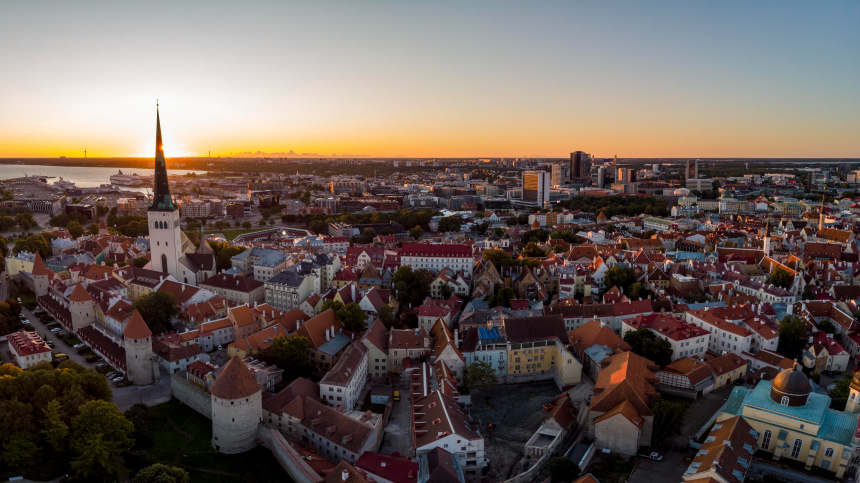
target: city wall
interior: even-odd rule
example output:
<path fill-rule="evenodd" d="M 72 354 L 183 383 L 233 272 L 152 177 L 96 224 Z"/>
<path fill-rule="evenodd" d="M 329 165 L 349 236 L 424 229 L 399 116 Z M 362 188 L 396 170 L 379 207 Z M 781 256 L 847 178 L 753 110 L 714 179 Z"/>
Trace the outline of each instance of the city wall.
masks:
<path fill-rule="evenodd" d="M 171 391 L 173 396 L 199 413 L 208 419 L 212 419 L 212 407 L 211 398 L 209 393 L 190 383 L 185 378 L 185 371 L 171 375 Z"/>

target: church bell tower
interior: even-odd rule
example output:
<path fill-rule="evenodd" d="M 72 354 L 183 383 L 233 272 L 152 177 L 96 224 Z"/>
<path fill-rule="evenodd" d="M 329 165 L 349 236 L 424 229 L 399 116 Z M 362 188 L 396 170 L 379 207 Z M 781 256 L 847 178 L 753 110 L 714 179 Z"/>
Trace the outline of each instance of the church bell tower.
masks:
<path fill-rule="evenodd" d="M 152 257 L 151 269 L 172 275 L 179 281 L 179 259 L 183 256 L 179 207 L 174 201 L 170 193 L 163 148 L 160 121 L 160 115 L 157 107 L 154 189 L 153 196 L 147 213 L 150 238 L 150 249 Z"/>

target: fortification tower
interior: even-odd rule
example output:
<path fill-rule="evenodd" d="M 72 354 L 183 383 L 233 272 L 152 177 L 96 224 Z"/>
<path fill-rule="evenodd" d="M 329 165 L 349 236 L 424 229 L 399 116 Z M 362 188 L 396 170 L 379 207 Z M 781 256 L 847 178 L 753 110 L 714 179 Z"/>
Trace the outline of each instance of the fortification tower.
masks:
<path fill-rule="evenodd" d="M 71 315 L 72 330 L 75 332 L 82 328 L 90 325 L 95 321 L 94 314 L 94 303 L 92 297 L 80 283 L 76 284 L 68 298 Z"/>
<path fill-rule="evenodd" d="M 152 349 L 152 333 L 136 309 L 132 314 L 123 332 L 123 339 L 126 356 L 126 376 L 136 385 L 148 385 L 153 383 L 155 378 L 155 370 Z"/>
<path fill-rule="evenodd" d="M 257 444 L 256 437 L 257 428 L 262 418 L 262 387 L 256 380 L 247 367 L 238 356 L 234 356 L 227 364 L 222 372 L 210 387 L 212 402 L 213 447 L 220 452 L 230 454 L 240 453 L 254 448 Z"/>

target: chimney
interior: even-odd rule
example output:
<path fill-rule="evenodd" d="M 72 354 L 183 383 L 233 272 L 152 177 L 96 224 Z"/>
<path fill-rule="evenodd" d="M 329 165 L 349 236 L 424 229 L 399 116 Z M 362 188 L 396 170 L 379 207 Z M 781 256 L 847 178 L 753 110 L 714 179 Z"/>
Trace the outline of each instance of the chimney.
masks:
<path fill-rule="evenodd" d="M 184 283 L 182 286 L 181 284 L 181 291 L 184 292 L 185 287 Z"/>
<path fill-rule="evenodd" d="M 350 475 L 348 470 L 343 470 L 341 475 L 342 479 L 342 481 L 347 481 Z"/>
<path fill-rule="evenodd" d="M 329 329 L 326 329 L 326 340 L 329 341 L 330 339 Z"/>
<path fill-rule="evenodd" d="M 300 327 L 300 325 L 301 325 L 299 320 L 297 320 L 296 323 L 296 329 L 297 331 Z"/>

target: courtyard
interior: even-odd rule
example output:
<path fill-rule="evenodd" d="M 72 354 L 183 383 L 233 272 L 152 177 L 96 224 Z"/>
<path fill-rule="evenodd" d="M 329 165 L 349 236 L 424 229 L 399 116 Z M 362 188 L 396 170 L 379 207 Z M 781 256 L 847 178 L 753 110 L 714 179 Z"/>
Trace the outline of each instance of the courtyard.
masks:
<path fill-rule="evenodd" d="M 524 446 L 541 424 L 548 412 L 541 407 L 546 402 L 551 401 L 560 393 L 553 382 L 538 382 L 533 383 L 510 385 L 498 385 L 491 390 L 472 394 L 471 418 L 479 423 L 481 433 L 485 438 L 485 457 L 489 459 L 488 477 L 490 481 L 502 481 L 510 478 L 515 467 L 524 454 Z M 491 422 L 495 426 L 492 432 L 487 429 Z"/>

